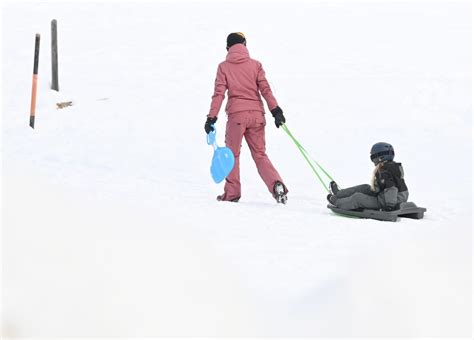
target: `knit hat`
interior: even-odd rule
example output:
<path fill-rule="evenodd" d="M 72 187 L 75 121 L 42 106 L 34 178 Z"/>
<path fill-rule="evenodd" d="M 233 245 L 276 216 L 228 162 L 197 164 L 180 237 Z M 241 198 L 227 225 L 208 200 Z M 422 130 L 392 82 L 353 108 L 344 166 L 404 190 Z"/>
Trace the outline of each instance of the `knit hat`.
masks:
<path fill-rule="evenodd" d="M 232 46 L 236 44 L 242 44 L 246 45 L 246 39 L 244 34 L 240 32 L 235 32 L 237 33 L 232 33 L 228 35 L 227 40 L 227 47 L 225 48 L 229 49 Z"/>

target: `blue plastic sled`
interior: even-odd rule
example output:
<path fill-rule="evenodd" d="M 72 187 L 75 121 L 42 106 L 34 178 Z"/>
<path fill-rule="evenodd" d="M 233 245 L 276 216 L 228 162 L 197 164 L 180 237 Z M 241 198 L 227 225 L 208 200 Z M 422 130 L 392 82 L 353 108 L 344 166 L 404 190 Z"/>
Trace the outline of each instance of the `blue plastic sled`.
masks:
<path fill-rule="evenodd" d="M 232 170 L 235 162 L 234 155 L 231 149 L 227 147 L 219 147 L 216 142 L 216 129 L 213 124 L 214 130 L 207 135 L 207 143 L 213 146 L 214 150 L 214 154 L 212 160 L 210 171 L 214 182 L 219 183 L 223 181 L 229 174 Z"/>

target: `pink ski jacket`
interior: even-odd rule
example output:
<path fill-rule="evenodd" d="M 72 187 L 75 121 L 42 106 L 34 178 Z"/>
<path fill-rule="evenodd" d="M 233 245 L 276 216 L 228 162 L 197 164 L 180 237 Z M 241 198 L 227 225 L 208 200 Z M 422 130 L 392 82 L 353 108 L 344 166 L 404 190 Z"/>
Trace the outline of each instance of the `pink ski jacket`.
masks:
<path fill-rule="evenodd" d="M 232 46 L 229 50 L 225 61 L 219 64 L 215 82 L 215 88 L 208 117 L 216 117 L 218 114 L 225 96 L 225 93 L 228 89 L 228 101 L 225 109 L 226 113 L 230 114 L 242 111 L 260 111 L 264 113 L 264 108 L 260 94 L 264 97 L 270 111 L 278 106 L 267 80 L 261 63 L 250 58 L 248 50 L 244 44 L 237 44 Z"/>

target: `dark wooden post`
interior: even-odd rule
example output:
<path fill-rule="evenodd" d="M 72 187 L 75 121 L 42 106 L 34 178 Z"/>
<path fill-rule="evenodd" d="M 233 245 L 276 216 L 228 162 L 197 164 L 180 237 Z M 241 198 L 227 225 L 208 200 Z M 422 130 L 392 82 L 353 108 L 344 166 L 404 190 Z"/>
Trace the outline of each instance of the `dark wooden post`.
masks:
<path fill-rule="evenodd" d="M 59 91 L 58 76 L 58 55 L 57 34 L 57 22 L 55 19 L 51 21 L 51 34 L 52 50 L 51 54 L 52 58 L 52 79 L 51 88 L 54 90 Z"/>
<path fill-rule="evenodd" d="M 30 118 L 30 127 L 34 129 L 35 118 L 36 100 L 37 85 L 38 69 L 39 60 L 40 38 L 40 34 L 36 34 L 35 41 L 34 67 L 33 74 L 32 95 L 31 99 Z"/>

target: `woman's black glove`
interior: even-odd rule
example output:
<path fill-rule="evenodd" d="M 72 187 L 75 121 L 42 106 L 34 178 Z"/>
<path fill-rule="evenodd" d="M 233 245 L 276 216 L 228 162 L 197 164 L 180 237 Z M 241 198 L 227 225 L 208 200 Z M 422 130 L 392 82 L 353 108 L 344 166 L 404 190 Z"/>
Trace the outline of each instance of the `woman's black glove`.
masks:
<path fill-rule="evenodd" d="M 275 120 L 275 124 L 277 128 L 278 128 L 286 122 L 282 109 L 278 106 L 272 110 L 271 109 L 271 113 Z"/>
<path fill-rule="evenodd" d="M 217 117 L 207 117 L 207 119 L 205 125 L 205 130 L 206 134 L 208 134 L 212 131 L 214 131 L 214 127 L 212 125 L 217 121 Z"/>

